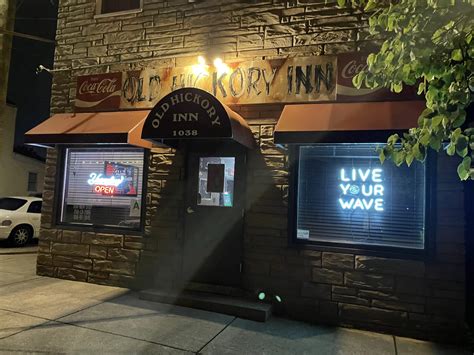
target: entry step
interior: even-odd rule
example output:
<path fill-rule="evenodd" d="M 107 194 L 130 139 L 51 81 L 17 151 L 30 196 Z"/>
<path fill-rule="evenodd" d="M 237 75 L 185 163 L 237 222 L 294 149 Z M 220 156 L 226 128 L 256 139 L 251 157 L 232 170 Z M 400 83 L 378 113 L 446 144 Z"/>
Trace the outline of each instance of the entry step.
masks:
<path fill-rule="evenodd" d="M 241 318 L 264 322 L 270 317 L 272 309 L 272 305 L 253 301 L 239 297 L 235 297 L 192 291 L 184 291 L 180 293 L 175 293 L 168 291 L 153 289 L 140 291 L 139 298 L 145 300 L 162 303 L 171 304 L 231 315 Z"/>

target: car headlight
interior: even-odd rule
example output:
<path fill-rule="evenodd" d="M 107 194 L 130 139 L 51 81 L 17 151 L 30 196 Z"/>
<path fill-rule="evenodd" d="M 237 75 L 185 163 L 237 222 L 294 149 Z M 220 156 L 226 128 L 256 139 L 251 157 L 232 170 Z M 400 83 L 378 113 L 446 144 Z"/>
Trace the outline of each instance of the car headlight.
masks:
<path fill-rule="evenodd" d="M 3 220 L 1 224 L 3 226 L 10 226 L 12 223 L 12 221 L 10 220 Z"/>

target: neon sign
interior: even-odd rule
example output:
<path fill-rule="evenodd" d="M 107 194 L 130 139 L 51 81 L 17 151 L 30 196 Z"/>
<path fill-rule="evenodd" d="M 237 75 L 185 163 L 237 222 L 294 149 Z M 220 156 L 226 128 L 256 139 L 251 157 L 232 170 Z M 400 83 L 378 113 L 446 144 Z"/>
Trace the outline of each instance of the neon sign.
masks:
<path fill-rule="evenodd" d="M 110 177 L 102 177 L 102 174 L 92 173 L 91 173 L 87 182 L 88 182 L 89 185 L 96 185 L 113 186 L 117 187 L 118 186 L 125 180 L 124 176 L 121 176 L 119 179 L 114 176 Z"/>
<path fill-rule="evenodd" d="M 96 193 L 106 195 L 114 195 L 117 187 L 123 183 L 125 179 L 124 176 L 117 178 L 115 176 L 109 177 L 105 177 L 101 174 L 91 173 L 87 182 L 89 185 L 93 186 L 93 191 Z"/>
<path fill-rule="evenodd" d="M 358 209 L 363 210 L 369 210 L 373 209 L 380 212 L 384 210 L 383 203 L 384 205 L 384 188 L 382 184 L 382 169 L 378 168 L 374 169 L 352 169 L 348 171 L 341 169 L 339 178 L 342 183 L 338 186 L 341 190 L 342 194 L 339 199 L 339 203 L 342 209 L 347 210 L 354 210 Z"/>

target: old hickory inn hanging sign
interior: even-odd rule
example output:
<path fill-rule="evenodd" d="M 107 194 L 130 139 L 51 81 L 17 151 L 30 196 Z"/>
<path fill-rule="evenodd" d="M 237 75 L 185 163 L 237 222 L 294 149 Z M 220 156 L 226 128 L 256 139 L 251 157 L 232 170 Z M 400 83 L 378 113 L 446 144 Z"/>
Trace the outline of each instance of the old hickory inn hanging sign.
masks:
<path fill-rule="evenodd" d="M 232 137 L 232 132 L 229 117 L 225 109 L 215 97 L 205 91 L 193 88 L 186 88 L 177 90 L 168 95 L 158 102 L 148 116 L 144 125 L 142 134 L 142 138 L 147 139 L 175 139 L 198 138 Z"/>

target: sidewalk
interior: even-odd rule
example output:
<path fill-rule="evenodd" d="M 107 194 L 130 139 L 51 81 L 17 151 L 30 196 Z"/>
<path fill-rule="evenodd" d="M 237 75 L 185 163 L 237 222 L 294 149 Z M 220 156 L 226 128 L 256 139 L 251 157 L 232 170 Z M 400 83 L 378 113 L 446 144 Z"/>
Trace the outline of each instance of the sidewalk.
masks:
<path fill-rule="evenodd" d="M 333 327 L 316 326 L 274 317 L 265 323 L 254 322 L 216 313 L 155 303 L 139 300 L 136 294 L 125 289 L 40 277 L 34 274 L 36 256 L 32 254 L 0 254 L 0 353 L 24 352 L 33 353 L 78 353 L 125 354 L 146 353 L 171 354 L 192 353 L 215 354 L 423 354 L 473 354 L 446 346 L 404 338 L 369 332 Z"/>

